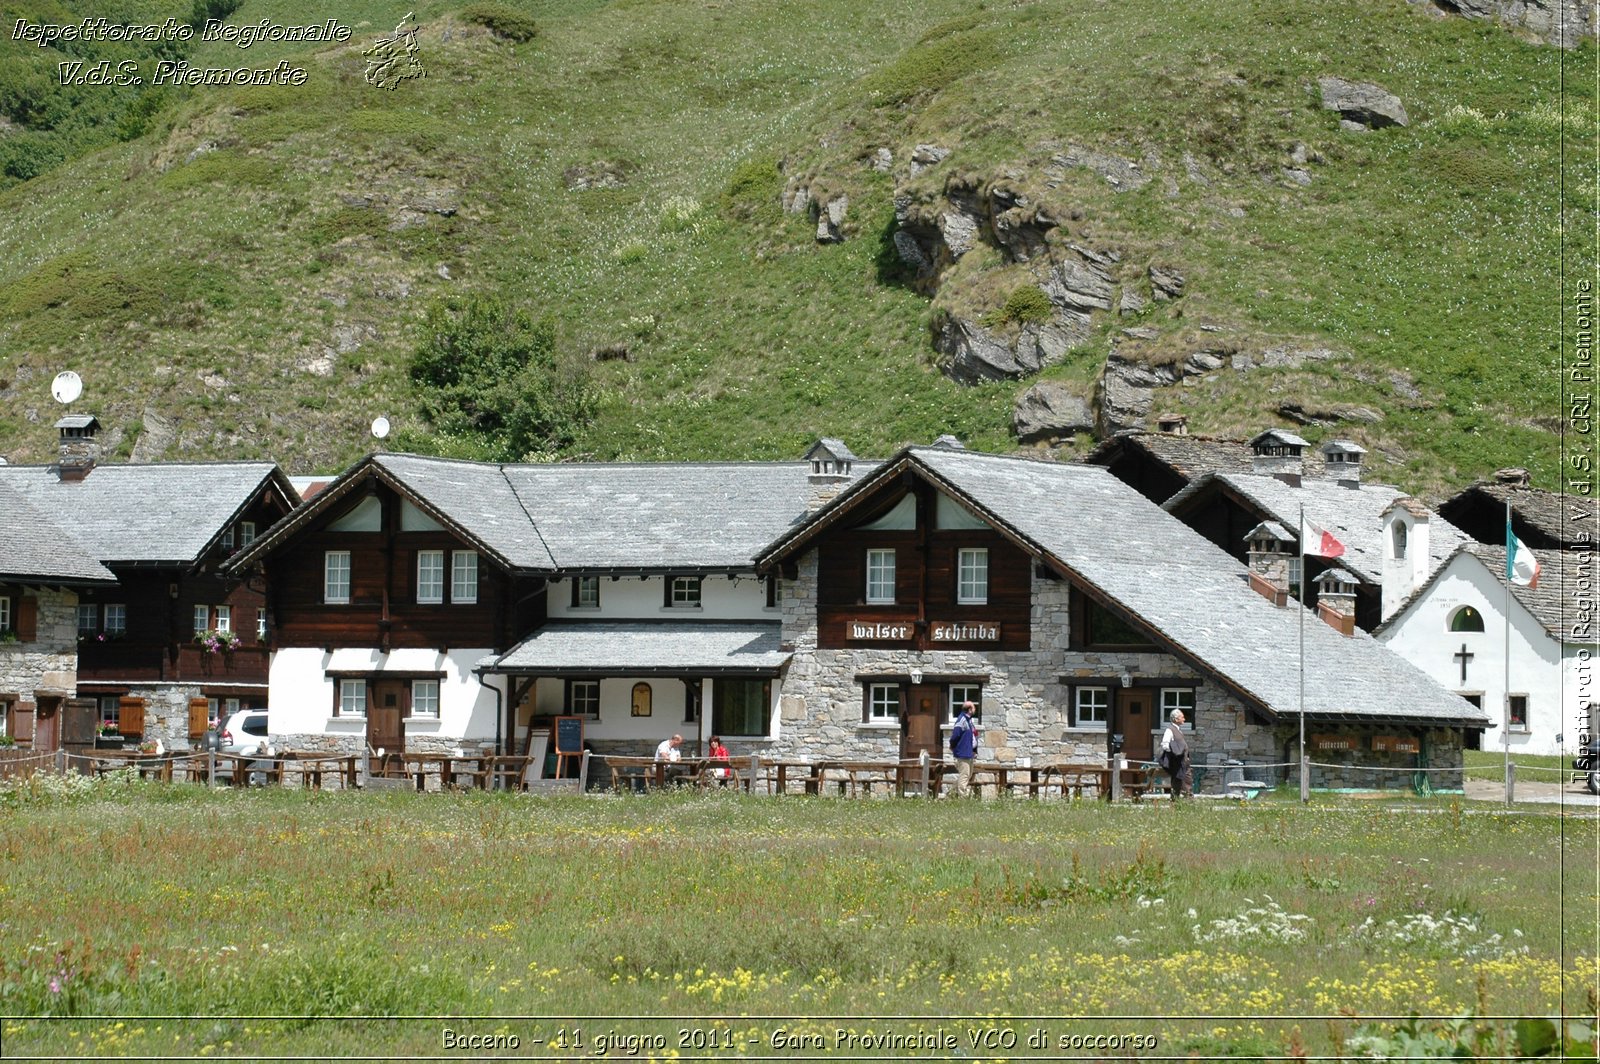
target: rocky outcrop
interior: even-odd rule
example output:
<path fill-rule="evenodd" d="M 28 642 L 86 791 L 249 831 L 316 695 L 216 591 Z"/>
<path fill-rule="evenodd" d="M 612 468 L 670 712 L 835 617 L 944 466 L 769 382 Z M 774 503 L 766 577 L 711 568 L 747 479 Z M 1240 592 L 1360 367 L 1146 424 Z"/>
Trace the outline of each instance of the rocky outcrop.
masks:
<path fill-rule="evenodd" d="M 1153 363 L 1125 348 L 1119 340 L 1154 340 L 1159 334 L 1150 327 L 1124 329 L 1108 356 L 1095 392 L 1096 432 L 1103 438 L 1127 429 L 1144 429 L 1157 389 L 1185 383 L 1218 371 L 1246 372 L 1258 368 L 1302 368 L 1306 363 L 1331 360 L 1341 357 L 1330 349 L 1277 346 L 1255 353 L 1240 352 L 1236 343 L 1221 337 L 1180 356 Z M 1296 404 L 1284 403 L 1279 412 L 1298 421 L 1291 409 L 1312 420 L 1302 420 L 1301 424 L 1324 424 L 1339 421 L 1369 421 L 1376 412 L 1364 407 L 1344 406 L 1332 411 L 1304 411 Z M 1216 331 L 1214 327 L 1201 327 L 1207 331 Z"/>
<path fill-rule="evenodd" d="M 1020 442 L 1028 443 L 1058 440 L 1095 430 L 1095 417 L 1090 404 L 1065 384 L 1055 381 L 1041 381 L 1028 388 L 1015 400 L 1012 418 L 1012 430 Z"/>
<path fill-rule="evenodd" d="M 818 243 L 837 243 L 844 239 L 843 227 L 848 207 L 848 196 L 838 195 L 827 200 L 826 204 L 815 204 L 816 212 L 816 239 Z"/>
<path fill-rule="evenodd" d="M 913 177 L 925 170 L 937 165 L 951 154 L 950 149 L 930 144 L 919 144 L 914 147 L 910 157 L 910 172 Z"/>
<path fill-rule="evenodd" d="M 1062 359 L 1071 348 L 1088 337 L 1087 323 L 1078 331 L 1061 322 L 1022 325 L 1014 343 L 969 319 L 946 315 L 936 320 L 934 340 L 941 370 L 958 383 L 967 384 L 1018 378 L 1032 374 Z"/>
<path fill-rule="evenodd" d="M 1151 180 L 1139 162 L 1115 155 L 1077 146 L 1071 146 L 1064 151 L 1053 155 L 1050 160 L 1053 165 L 1060 168 L 1079 167 L 1088 169 L 1100 176 L 1118 192 L 1132 191 L 1141 188 Z"/>
<path fill-rule="evenodd" d="M 1408 125 L 1409 121 L 1405 108 L 1399 98 L 1380 85 L 1367 82 L 1352 82 L 1336 77 L 1326 76 L 1319 79 L 1322 108 L 1340 113 L 1344 128 L 1368 129 Z"/>
<path fill-rule="evenodd" d="M 784 191 L 781 202 L 784 211 L 790 213 L 807 213 L 816 227 L 815 238 L 818 243 L 840 243 L 846 238 L 845 224 L 849 202 L 848 194 L 831 192 L 817 188 L 807 179 L 797 179 L 791 181 Z"/>
<path fill-rule="evenodd" d="M 1384 420 L 1383 414 L 1368 407 L 1345 405 L 1323 408 L 1309 408 L 1298 402 L 1285 402 L 1278 407 L 1278 413 L 1286 419 L 1305 426 L 1323 426 L 1351 422 L 1374 424 Z"/>
<path fill-rule="evenodd" d="M 1596 16 L 1593 4 L 1587 0 L 1430 0 L 1436 9 L 1450 15 L 1494 21 L 1524 32 L 1544 43 L 1566 48 L 1575 48 L 1586 38 L 1594 38 L 1597 34 Z"/>

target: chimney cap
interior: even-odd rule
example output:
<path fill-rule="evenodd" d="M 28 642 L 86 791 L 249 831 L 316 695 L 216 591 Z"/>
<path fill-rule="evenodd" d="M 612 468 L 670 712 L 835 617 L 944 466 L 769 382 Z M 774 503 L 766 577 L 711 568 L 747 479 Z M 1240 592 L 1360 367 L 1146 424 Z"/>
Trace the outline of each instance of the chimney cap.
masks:
<path fill-rule="evenodd" d="M 936 448 L 955 450 L 965 450 L 965 444 L 957 437 L 951 434 L 943 434 L 934 440 L 932 446 Z"/>
<path fill-rule="evenodd" d="M 1531 485 L 1531 475 L 1528 469 L 1521 467 L 1508 467 L 1495 470 L 1493 477 L 1496 483 L 1504 486 L 1527 487 Z"/>
<path fill-rule="evenodd" d="M 1270 539 L 1276 542 L 1284 544 L 1294 542 L 1296 538 L 1284 525 L 1274 521 L 1265 521 L 1252 528 L 1245 536 L 1246 541 L 1251 542 L 1263 539 Z"/>
<path fill-rule="evenodd" d="M 1358 456 L 1367 453 L 1367 449 L 1352 441 L 1341 439 L 1336 439 L 1325 442 L 1320 449 L 1324 455 L 1353 455 Z"/>
<path fill-rule="evenodd" d="M 98 420 L 91 414 L 67 414 L 58 420 L 54 427 L 65 430 L 96 431 L 100 426 Z"/>
<path fill-rule="evenodd" d="M 803 457 L 807 460 L 814 460 L 820 457 L 852 462 L 858 459 L 844 442 L 836 438 L 822 437 L 817 440 L 807 451 Z"/>
<path fill-rule="evenodd" d="M 1306 440 L 1286 430 L 1274 428 L 1264 431 L 1248 441 L 1253 450 L 1259 453 L 1266 447 L 1274 446 L 1304 449 L 1309 445 Z"/>
<path fill-rule="evenodd" d="M 1157 424 L 1158 430 L 1163 433 L 1182 435 L 1187 433 L 1188 416 L 1184 414 L 1169 414 L 1157 418 Z"/>
<path fill-rule="evenodd" d="M 1353 594 L 1357 585 L 1355 578 L 1345 571 L 1336 567 L 1330 567 L 1316 578 L 1316 583 L 1325 593 L 1344 594 Z"/>

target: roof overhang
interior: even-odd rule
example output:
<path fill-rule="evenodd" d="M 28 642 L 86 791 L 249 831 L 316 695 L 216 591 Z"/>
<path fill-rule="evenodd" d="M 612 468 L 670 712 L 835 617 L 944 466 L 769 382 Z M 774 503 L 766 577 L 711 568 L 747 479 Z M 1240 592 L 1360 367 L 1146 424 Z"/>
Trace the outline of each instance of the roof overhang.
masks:
<path fill-rule="evenodd" d="M 671 676 L 689 678 L 711 675 L 778 676 L 792 654 L 781 646 L 779 623 L 723 622 L 588 622 L 548 624 L 502 655 L 479 662 L 478 671 L 488 674 L 577 677 L 634 676 Z"/>

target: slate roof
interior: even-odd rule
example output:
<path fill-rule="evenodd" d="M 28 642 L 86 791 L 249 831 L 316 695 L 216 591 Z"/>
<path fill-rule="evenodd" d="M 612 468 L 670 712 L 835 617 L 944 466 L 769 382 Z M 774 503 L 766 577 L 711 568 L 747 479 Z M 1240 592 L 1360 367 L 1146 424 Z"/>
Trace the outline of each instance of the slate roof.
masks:
<path fill-rule="evenodd" d="M 1117 435 L 1101 444 L 1083 459 L 1086 464 L 1107 465 L 1118 450 L 1128 448 L 1141 450 L 1163 463 L 1190 482 L 1207 473 L 1222 472 L 1250 473 L 1253 469 L 1254 456 L 1247 441 L 1186 434 L 1131 432 Z M 1324 460 L 1319 451 L 1310 448 L 1303 456 L 1305 476 L 1320 477 L 1325 475 Z"/>
<path fill-rule="evenodd" d="M 22 495 L 0 477 L 0 579 L 28 583 L 63 584 L 115 584 L 115 575 L 81 548 L 66 531 L 56 525 L 49 516 L 36 508 Z"/>
<path fill-rule="evenodd" d="M 1202 493 L 1224 487 L 1246 500 L 1267 520 L 1275 521 L 1291 529 L 1298 529 L 1301 506 L 1307 519 L 1333 533 L 1347 551 L 1335 561 L 1367 584 L 1381 585 L 1383 556 L 1382 514 L 1397 500 L 1409 497 L 1397 487 L 1364 483 L 1353 489 L 1334 481 L 1305 477 L 1298 488 L 1267 474 L 1220 473 L 1203 476 L 1162 504 L 1170 513 Z M 1430 573 L 1468 538 L 1444 518 L 1433 514 L 1429 522 Z"/>
<path fill-rule="evenodd" d="M 479 667 L 493 672 L 628 675 L 666 675 L 732 673 L 775 675 L 791 655 L 780 646 L 780 625 L 776 623 L 718 623 L 595 622 L 591 623 L 555 623 L 545 626 L 502 656 L 480 660 Z"/>
<path fill-rule="evenodd" d="M 82 480 L 62 481 L 53 466 L 0 466 L 0 481 L 48 517 L 55 526 L 67 530 L 85 554 L 105 563 L 193 563 L 270 480 L 276 480 L 290 502 L 294 497 L 291 487 L 273 462 L 229 462 L 98 465 Z"/>
<path fill-rule="evenodd" d="M 1465 489 L 1440 505 L 1440 512 L 1466 525 L 1470 520 L 1485 526 L 1477 531 L 1479 536 L 1488 535 L 1486 542 L 1503 543 L 1503 521 L 1495 511 L 1502 511 L 1508 500 L 1518 521 L 1537 531 L 1550 545 L 1577 546 L 1594 544 L 1596 530 L 1594 519 L 1585 522 L 1574 519 L 1561 493 L 1528 487 L 1482 482 Z M 1595 506 L 1587 500 L 1578 500 L 1582 510 L 1592 514 Z"/>
<path fill-rule="evenodd" d="M 907 466 L 920 467 L 938 487 L 969 504 L 1024 546 L 1139 619 L 1202 672 L 1218 679 L 1271 713 L 1292 718 L 1299 713 L 1298 607 L 1278 608 L 1249 588 L 1247 568 L 1100 467 L 1042 462 L 956 451 L 912 447 L 836 497 L 814 517 L 805 533 L 787 537 L 764 552 L 762 561 L 775 561 L 803 545 L 815 529 L 825 526 L 857 497 Z M 1485 715 L 1359 630 L 1347 638 L 1308 613 L 1305 618 L 1305 715 L 1484 725 Z"/>
<path fill-rule="evenodd" d="M 752 569 L 754 553 L 795 524 L 806 513 L 809 467 L 805 462 L 496 464 L 398 454 L 379 454 L 360 462 L 317 496 L 314 502 L 235 558 L 235 565 L 248 565 L 360 485 L 369 466 L 463 538 L 484 548 L 508 568 L 535 571 L 723 571 Z"/>

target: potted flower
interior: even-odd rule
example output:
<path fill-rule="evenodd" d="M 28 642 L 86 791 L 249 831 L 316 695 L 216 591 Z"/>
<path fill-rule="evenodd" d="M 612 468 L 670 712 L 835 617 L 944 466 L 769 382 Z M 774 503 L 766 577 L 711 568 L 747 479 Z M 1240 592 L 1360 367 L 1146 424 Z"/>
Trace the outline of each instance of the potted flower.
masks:
<path fill-rule="evenodd" d="M 208 630 L 196 633 L 194 640 L 204 653 L 209 654 L 227 653 L 232 651 L 237 645 L 239 641 L 238 635 L 230 630 Z"/>
<path fill-rule="evenodd" d="M 96 748 L 121 748 L 124 742 L 124 738 L 120 732 L 116 722 L 108 720 L 103 720 L 98 727 L 95 743 Z"/>

